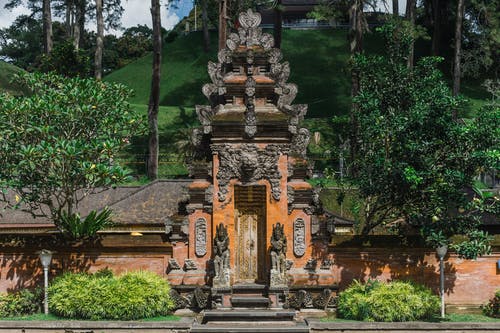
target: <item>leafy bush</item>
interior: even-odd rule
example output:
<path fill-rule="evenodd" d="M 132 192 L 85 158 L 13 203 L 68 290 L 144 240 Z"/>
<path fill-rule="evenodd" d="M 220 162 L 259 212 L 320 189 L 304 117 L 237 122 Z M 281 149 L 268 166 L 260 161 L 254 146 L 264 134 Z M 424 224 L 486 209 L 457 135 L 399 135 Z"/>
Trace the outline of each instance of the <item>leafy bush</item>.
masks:
<path fill-rule="evenodd" d="M 355 280 L 345 291 L 340 294 L 337 311 L 340 316 L 347 319 L 370 321 L 383 321 L 387 322 L 396 321 L 409 321 L 418 320 L 431 317 L 435 313 L 439 311 L 439 298 L 432 294 L 431 290 L 423 286 L 407 282 L 399 281 L 395 281 L 388 283 L 382 283 L 378 281 L 369 281 L 365 284 Z"/>
<path fill-rule="evenodd" d="M 495 297 L 490 300 L 489 303 L 481 307 L 483 313 L 487 316 L 496 318 L 500 318 L 500 290 L 499 290 L 495 293 Z"/>
<path fill-rule="evenodd" d="M 170 287 L 164 279 L 151 272 L 142 271 L 127 273 L 118 277 L 114 276 L 107 270 L 93 275 L 85 273 L 67 273 L 55 279 L 49 289 L 50 310 L 53 314 L 63 317 L 77 319 L 87 319 L 98 320 L 102 319 L 131 320 L 159 316 L 168 314 L 173 307 L 173 303 L 169 296 Z"/>
<path fill-rule="evenodd" d="M 42 294 L 41 289 L 32 290 L 24 289 L 20 291 L 12 294 L 0 294 L 0 317 L 11 317 L 32 314 L 38 312 L 41 306 Z"/>

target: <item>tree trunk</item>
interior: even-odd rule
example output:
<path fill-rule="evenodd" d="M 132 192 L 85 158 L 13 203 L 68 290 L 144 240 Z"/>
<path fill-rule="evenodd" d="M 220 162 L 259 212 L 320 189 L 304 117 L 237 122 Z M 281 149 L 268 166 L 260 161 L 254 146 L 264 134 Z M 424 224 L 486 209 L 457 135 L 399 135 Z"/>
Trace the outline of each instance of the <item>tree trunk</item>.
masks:
<path fill-rule="evenodd" d="M 72 36 L 71 18 L 72 4 L 71 0 L 66 0 L 65 20 L 66 38 L 68 40 L 70 40 Z"/>
<path fill-rule="evenodd" d="M 350 43 L 350 51 L 351 59 L 353 60 L 355 56 L 362 51 L 363 37 L 363 0 L 351 0 L 351 4 L 349 12 L 350 29 L 349 33 Z M 358 147 L 358 126 L 359 126 L 356 114 L 358 107 L 354 101 L 352 102 L 350 119 L 351 123 L 350 148 L 351 171 L 351 175 L 354 176 L 357 174 L 357 169 L 355 163 L 354 164 L 357 155 Z M 358 95 L 360 87 L 360 83 L 359 72 L 353 68 L 351 71 L 351 98 L 354 99 L 354 97 Z"/>
<path fill-rule="evenodd" d="M 407 0 L 406 5 L 406 17 L 408 21 L 409 21 L 412 28 L 412 31 L 413 37 L 409 47 L 409 51 L 408 55 L 407 66 L 410 69 L 412 69 L 414 65 L 414 47 L 415 41 L 414 37 L 415 31 L 415 18 L 416 4 L 416 0 Z"/>
<path fill-rule="evenodd" d="M 396 17 L 400 16 L 399 15 L 399 0 L 392 0 L 393 14 Z"/>
<path fill-rule="evenodd" d="M 208 14 L 207 1 L 209 0 L 201 0 L 202 10 L 202 19 L 203 39 L 203 44 L 204 52 L 207 53 L 210 51 L 210 36 L 208 26 Z"/>
<path fill-rule="evenodd" d="M 77 17 L 76 24 L 78 27 L 79 32 L 78 41 L 78 47 L 84 47 L 84 33 L 85 25 L 86 5 L 87 1 L 85 0 L 79 0 L 78 5 L 77 13 L 78 13 Z"/>
<path fill-rule="evenodd" d="M 148 110 L 149 142 L 148 147 L 149 148 L 147 166 L 147 175 L 150 180 L 155 180 L 158 176 L 158 155 L 159 151 L 158 118 L 160 91 L 161 59 L 161 29 L 160 6 L 159 0 L 151 0 L 151 9 L 153 29 L 153 59 L 152 74 L 151 89 Z"/>
<path fill-rule="evenodd" d="M 460 93 L 461 64 L 461 48 L 462 30 L 462 26 L 464 11 L 464 0 L 458 0 L 457 10 L 456 15 L 455 38 L 454 62 L 453 75 L 453 95 L 456 96 Z M 454 115 L 456 118 L 456 111 L 454 111 Z"/>
<path fill-rule="evenodd" d="M 96 10 L 97 32 L 96 48 L 95 57 L 95 77 L 98 81 L 102 79 L 102 66 L 103 44 L 104 31 L 103 10 L 103 0 L 96 0 Z M 78 26 L 78 21 L 77 24 Z"/>
<path fill-rule="evenodd" d="M 275 47 L 277 48 L 281 48 L 282 36 L 282 18 L 283 20 L 282 13 L 282 0 L 277 0 L 277 2 L 275 10 L 274 35 Z"/>
<path fill-rule="evenodd" d="M 440 53 L 441 28 L 441 17 L 440 0 L 432 0 L 433 16 L 433 34 L 432 39 L 431 54 L 434 56 L 438 56 Z"/>
<path fill-rule="evenodd" d="M 219 7 L 219 51 L 225 48 L 226 41 L 227 37 L 227 1 L 229 0 L 220 0 Z"/>
<path fill-rule="evenodd" d="M 43 0 L 43 36 L 43 40 L 44 52 L 45 54 L 49 54 L 51 52 L 53 44 L 52 35 L 52 31 L 51 8 L 51 4 L 50 0 Z"/>

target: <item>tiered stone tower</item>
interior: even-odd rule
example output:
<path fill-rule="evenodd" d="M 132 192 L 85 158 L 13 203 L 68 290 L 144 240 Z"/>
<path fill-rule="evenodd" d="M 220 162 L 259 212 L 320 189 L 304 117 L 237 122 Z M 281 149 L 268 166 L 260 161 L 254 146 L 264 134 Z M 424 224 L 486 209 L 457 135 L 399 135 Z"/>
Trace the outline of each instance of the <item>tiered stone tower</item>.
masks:
<path fill-rule="evenodd" d="M 195 150 L 190 166 L 194 179 L 189 188 L 190 199 L 187 208 L 189 224 L 187 251 L 178 249 L 189 258 L 184 261 L 185 273 L 171 278 L 184 285 L 210 285 L 212 295 L 219 305 L 225 307 L 233 306 L 238 288 L 262 291 L 274 307 L 281 306 L 284 298 L 294 286 L 326 286 L 332 283 L 326 248 L 327 223 L 320 217 L 322 211 L 318 196 L 304 179 L 310 171 L 306 158 L 306 149 L 310 136 L 308 130 L 299 126 L 307 110 L 307 104 L 292 105 L 298 90 L 295 84 L 287 82 L 290 74 L 289 62 L 282 62 L 281 50 L 273 48 L 273 37 L 259 29 L 260 15 L 249 10 L 239 15 L 239 33 L 230 33 L 225 48 L 218 53 L 218 62 L 209 62 L 208 70 L 212 83 L 204 84 L 202 91 L 211 104 L 195 107 L 202 127 L 194 131 L 192 137 Z M 174 258 L 182 259 L 174 247 Z"/>

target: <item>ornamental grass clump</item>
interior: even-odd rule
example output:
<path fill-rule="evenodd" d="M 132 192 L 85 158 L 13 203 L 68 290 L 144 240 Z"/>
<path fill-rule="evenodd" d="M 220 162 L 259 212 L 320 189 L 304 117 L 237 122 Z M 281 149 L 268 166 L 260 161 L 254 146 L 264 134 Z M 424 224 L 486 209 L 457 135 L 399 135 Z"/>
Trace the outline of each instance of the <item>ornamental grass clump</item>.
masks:
<path fill-rule="evenodd" d="M 365 284 L 355 280 L 345 291 L 340 294 L 337 311 L 339 316 L 346 319 L 369 321 L 395 322 L 410 321 L 425 319 L 431 317 L 439 311 L 439 298 L 432 294 L 431 290 L 423 286 L 415 284 L 410 282 L 396 281 L 385 283 L 370 280 Z"/>
<path fill-rule="evenodd" d="M 99 320 L 103 319 L 120 320 L 132 320 L 167 315 L 173 308 L 173 303 L 169 295 L 170 286 L 163 278 L 151 272 L 142 271 L 127 273 L 117 277 L 106 270 L 105 274 L 97 273 L 93 275 L 85 273 L 67 273 L 55 279 L 49 289 L 50 309 L 51 313 L 66 318 Z"/>

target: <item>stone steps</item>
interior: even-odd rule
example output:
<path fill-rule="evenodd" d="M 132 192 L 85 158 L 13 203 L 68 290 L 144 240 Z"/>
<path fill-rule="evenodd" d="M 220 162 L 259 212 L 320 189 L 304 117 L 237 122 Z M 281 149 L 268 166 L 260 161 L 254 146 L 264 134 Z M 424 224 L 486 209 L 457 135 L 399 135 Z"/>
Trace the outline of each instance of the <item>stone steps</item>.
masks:
<path fill-rule="evenodd" d="M 231 303 L 233 308 L 268 308 L 270 304 L 270 301 L 268 297 L 261 296 L 257 295 L 239 295 L 237 296 L 232 296 L 231 299 Z"/>
<path fill-rule="evenodd" d="M 280 310 L 276 311 L 270 310 L 225 310 L 227 311 L 219 310 L 208 310 L 203 313 L 203 317 L 202 324 L 207 323 L 213 321 L 221 322 L 222 321 L 241 322 L 242 321 L 255 322 L 259 322 L 282 321 L 294 322 L 296 311 Z"/>
<path fill-rule="evenodd" d="M 309 329 L 307 325 L 303 323 L 299 323 L 292 325 L 285 325 L 276 323 L 272 324 L 267 323 L 263 324 L 256 322 L 249 322 L 247 323 L 229 323 L 213 324 L 201 325 L 197 324 L 193 325 L 190 331 L 192 333 L 253 333 L 257 332 L 264 333 L 309 333 Z"/>

